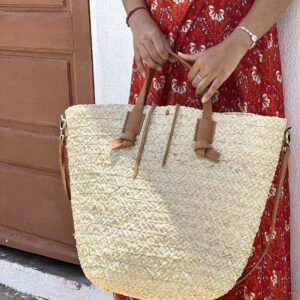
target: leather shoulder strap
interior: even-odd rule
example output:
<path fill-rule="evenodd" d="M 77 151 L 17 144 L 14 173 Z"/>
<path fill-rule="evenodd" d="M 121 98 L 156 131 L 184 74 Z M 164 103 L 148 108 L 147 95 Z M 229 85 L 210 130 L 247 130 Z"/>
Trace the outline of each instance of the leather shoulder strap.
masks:
<path fill-rule="evenodd" d="M 256 262 L 250 269 L 250 270 L 245 273 L 236 283 L 236 285 L 241 283 L 247 279 L 252 273 L 260 264 L 266 255 L 268 251 L 272 241 L 272 236 L 274 235 L 276 224 L 277 215 L 278 211 L 279 203 L 281 197 L 285 176 L 287 172 L 288 162 L 290 155 L 290 149 L 289 145 L 283 147 L 283 149 L 281 157 L 282 158 L 281 163 L 281 169 L 279 177 L 279 180 L 275 196 L 272 213 L 272 218 L 269 236 L 269 238 L 261 255 Z"/>
<path fill-rule="evenodd" d="M 60 128 L 59 145 L 59 153 L 60 171 L 62 179 L 64 191 L 67 199 L 70 203 L 71 200 L 71 195 L 70 188 L 68 182 L 67 161 L 67 157 L 66 144 L 65 146 L 66 140 L 66 119 L 64 114 L 62 115 L 61 116 Z"/>

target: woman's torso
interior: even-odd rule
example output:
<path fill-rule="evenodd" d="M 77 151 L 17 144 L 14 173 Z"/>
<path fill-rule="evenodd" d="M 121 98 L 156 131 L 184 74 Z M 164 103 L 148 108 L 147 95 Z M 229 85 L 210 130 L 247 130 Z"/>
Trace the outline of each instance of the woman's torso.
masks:
<path fill-rule="evenodd" d="M 254 0 L 233 0 L 229 1 L 219 0 L 146 0 L 150 13 L 168 39 L 172 48 L 176 52 L 193 53 L 203 51 L 221 42 L 228 36 L 247 14 L 253 4 Z M 244 111 L 267 115 L 284 116 L 282 82 L 280 57 L 276 26 L 274 25 L 260 40 L 255 48 L 249 50 L 231 76 L 222 85 L 214 97 L 214 110 L 219 111 Z M 149 97 L 148 102 L 155 102 L 160 105 L 177 104 L 201 108 L 202 104 L 200 98 L 194 95 L 194 89 L 187 79 L 187 71 L 177 64 L 166 63 L 162 72 L 157 72 L 154 81 Z M 134 67 L 130 99 L 130 103 L 134 102 L 144 80 L 139 76 Z"/>

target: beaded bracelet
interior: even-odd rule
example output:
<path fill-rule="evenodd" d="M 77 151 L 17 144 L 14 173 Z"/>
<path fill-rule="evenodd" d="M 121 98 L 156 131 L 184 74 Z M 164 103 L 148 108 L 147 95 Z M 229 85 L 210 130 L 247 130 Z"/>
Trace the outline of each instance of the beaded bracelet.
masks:
<path fill-rule="evenodd" d="M 141 7 L 138 7 L 134 9 L 129 12 L 126 18 L 126 23 L 128 27 L 130 27 L 129 24 L 129 20 L 134 13 L 138 10 L 143 9 L 147 10 L 147 8 L 143 6 L 139 6 Z"/>

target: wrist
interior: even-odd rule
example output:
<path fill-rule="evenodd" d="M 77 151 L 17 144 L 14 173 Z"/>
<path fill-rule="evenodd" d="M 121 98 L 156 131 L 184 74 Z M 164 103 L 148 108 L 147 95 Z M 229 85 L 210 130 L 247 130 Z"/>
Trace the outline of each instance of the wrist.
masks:
<path fill-rule="evenodd" d="M 150 16 L 146 8 L 144 9 L 139 9 L 134 12 L 130 17 L 128 21 L 128 26 L 131 28 L 135 27 L 137 24 L 141 24 L 141 23 L 145 17 L 146 18 Z"/>
<path fill-rule="evenodd" d="M 252 44 L 252 42 L 248 35 L 247 34 L 241 30 L 237 29 L 235 29 L 227 38 L 226 40 L 225 40 L 230 48 L 230 50 L 235 52 L 239 54 L 242 57 L 247 53 L 250 48 Z"/>

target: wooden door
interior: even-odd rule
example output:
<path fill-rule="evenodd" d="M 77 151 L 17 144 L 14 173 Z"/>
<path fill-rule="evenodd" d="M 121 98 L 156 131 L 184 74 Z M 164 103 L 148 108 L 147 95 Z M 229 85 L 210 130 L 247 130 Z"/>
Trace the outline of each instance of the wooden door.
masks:
<path fill-rule="evenodd" d="M 94 103 L 89 12 L 89 0 L 0 0 L 0 243 L 17 248 L 74 263 L 78 263 L 74 240 L 71 210 L 64 194 L 59 171 L 58 154 L 59 115 L 69 106 L 80 103 Z"/>

